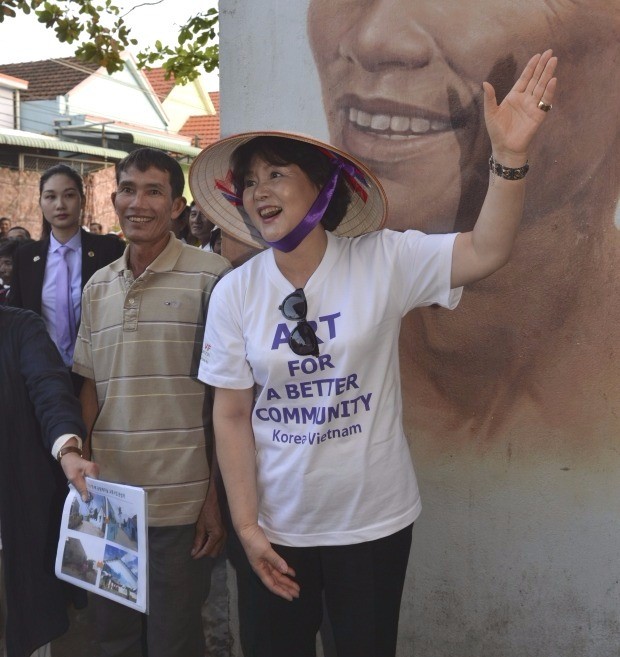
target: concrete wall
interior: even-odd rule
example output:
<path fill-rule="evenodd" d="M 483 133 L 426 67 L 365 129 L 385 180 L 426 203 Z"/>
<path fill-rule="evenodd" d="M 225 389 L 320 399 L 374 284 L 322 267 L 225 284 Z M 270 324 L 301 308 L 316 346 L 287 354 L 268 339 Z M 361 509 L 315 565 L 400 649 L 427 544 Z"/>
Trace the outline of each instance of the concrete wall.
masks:
<path fill-rule="evenodd" d="M 511 263 L 490 278 L 468 288 L 457 311 L 416 310 L 403 321 L 401 350 L 405 421 L 425 508 L 414 530 L 414 543 L 402 608 L 399 657 L 617 657 L 620 595 L 620 495 L 620 396 L 618 352 L 620 319 L 619 234 L 615 221 L 620 178 L 618 126 L 620 43 L 620 10 L 613 0 L 582 1 L 552 8 L 542 0 L 522 4 L 505 1 L 313 0 L 293 0 L 223 0 L 220 5 L 222 135 L 253 129 L 290 129 L 325 138 L 364 159 L 380 176 L 390 197 L 390 227 L 442 232 L 471 228 L 487 186 L 489 146 L 481 112 L 481 82 L 491 80 L 501 100 L 531 54 L 552 46 L 559 57 L 559 90 L 543 133 L 532 148 L 524 221 Z M 349 123 L 349 107 L 372 114 L 418 119 L 417 126 L 396 138 Z M 309 15 L 314 54 L 306 35 Z M 435 122 L 433 130 L 424 134 L 424 121 Z"/>

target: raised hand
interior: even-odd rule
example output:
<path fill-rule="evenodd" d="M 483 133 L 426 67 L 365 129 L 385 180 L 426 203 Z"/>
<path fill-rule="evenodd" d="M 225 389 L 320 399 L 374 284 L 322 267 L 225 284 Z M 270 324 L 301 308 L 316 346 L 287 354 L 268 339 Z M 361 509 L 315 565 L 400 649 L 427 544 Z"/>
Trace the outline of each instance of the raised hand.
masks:
<path fill-rule="evenodd" d="M 497 106 L 495 91 L 489 82 L 483 82 L 484 96 L 484 115 L 487 129 L 495 156 L 502 159 L 502 163 L 512 166 L 519 166 L 524 163 L 529 146 L 538 129 L 545 119 L 553 101 L 557 80 L 554 76 L 558 58 L 552 56 L 552 50 L 547 50 L 542 55 L 538 54 L 531 58 L 519 78 L 503 101 Z"/>

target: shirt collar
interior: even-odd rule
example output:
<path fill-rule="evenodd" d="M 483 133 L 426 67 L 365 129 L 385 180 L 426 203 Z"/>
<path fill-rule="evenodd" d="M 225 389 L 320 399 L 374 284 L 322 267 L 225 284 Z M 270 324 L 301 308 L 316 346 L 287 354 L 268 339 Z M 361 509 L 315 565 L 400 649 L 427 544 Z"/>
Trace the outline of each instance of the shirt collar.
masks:
<path fill-rule="evenodd" d="M 182 242 L 175 236 L 173 232 L 170 232 L 170 238 L 165 248 L 152 263 L 147 266 L 146 271 L 161 273 L 173 270 L 184 246 Z M 130 269 L 128 260 L 129 260 L 131 245 L 124 252 L 121 258 L 111 263 L 110 267 L 113 271 L 120 272 Z"/>
<path fill-rule="evenodd" d="M 81 229 L 64 245 L 77 252 L 81 246 Z M 53 233 L 50 233 L 50 252 L 57 252 L 63 244 L 62 244 L 54 237 Z"/>

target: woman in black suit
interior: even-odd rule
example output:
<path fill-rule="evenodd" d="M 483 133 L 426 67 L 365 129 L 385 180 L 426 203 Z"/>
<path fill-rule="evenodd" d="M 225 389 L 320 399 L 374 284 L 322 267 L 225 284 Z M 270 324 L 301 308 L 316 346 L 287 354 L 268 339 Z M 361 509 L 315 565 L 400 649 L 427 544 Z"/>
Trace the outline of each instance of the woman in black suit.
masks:
<path fill-rule="evenodd" d="M 32 312 L 0 306 L 0 516 L 2 529 L 0 591 L 5 593 L 0 623 L 0 654 L 4 654 L 1 645 L 6 638 L 6 655 L 23 657 L 67 631 L 69 624 L 67 613 L 67 593 L 75 603 L 84 606 L 86 599 L 83 591 L 67 587 L 54 576 L 54 563 L 62 510 L 67 491 L 65 474 L 49 453 L 54 443 L 67 434 L 85 437 L 79 402 L 72 394 L 69 378 L 40 318 Z"/>
<path fill-rule="evenodd" d="M 125 246 L 116 236 L 91 234 L 80 227 L 85 201 L 83 180 L 75 170 L 62 163 L 49 169 L 41 176 L 39 201 L 43 214 L 45 236 L 42 240 L 24 245 L 15 252 L 12 283 L 8 298 L 8 305 L 30 309 L 41 315 L 51 336 L 68 368 L 72 366 L 74 344 L 81 311 L 81 292 L 88 279 L 98 270 L 121 256 Z M 62 286 L 66 287 L 64 304 L 60 302 Z M 74 384 L 80 383 L 74 379 Z"/>

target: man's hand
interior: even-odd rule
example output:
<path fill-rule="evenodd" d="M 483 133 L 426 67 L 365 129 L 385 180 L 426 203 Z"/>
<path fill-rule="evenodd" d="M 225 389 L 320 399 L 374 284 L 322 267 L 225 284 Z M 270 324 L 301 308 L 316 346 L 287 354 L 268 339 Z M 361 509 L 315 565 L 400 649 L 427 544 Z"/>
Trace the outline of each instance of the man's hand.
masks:
<path fill-rule="evenodd" d="M 208 494 L 196 523 L 195 537 L 191 552 L 192 558 L 199 559 L 206 556 L 215 557 L 219 556 L 223 550 L 227 536 L 221 516 L 217 496 Z"/>
<path fill-rule="evenodd" d="M 60 463 L 65 475 L 69 481 L 76 489 L 84 502 L 88 502 L 90 498 L 86 485 L 85 477 L 98 478 L 99 474 L 99 466 L 95 463 L 81 457 L 77 454 L 73 453 L 67 453 L 62 458 Z"/>

